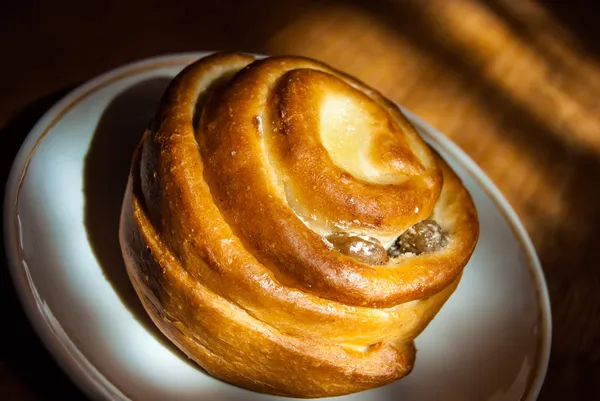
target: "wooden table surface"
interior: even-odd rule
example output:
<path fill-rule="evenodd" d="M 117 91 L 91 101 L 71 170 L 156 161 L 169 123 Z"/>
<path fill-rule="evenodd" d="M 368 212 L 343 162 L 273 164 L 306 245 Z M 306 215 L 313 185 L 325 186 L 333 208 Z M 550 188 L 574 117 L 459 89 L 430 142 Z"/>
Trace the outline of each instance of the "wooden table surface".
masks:
<path fill-rule="evenodd" d="M 270 54 L 293 53 L 318 58 L 362 79 L 421 116 L 448 135 L 478 163 L 502 191 L 522 219 L 541 258 L 552 301 L 554 331 L 550 366 L 540 400 L 600 399 L 600 53 L 597 16 L 599 8 L 591 2 L 498 0 L 348 1 L 314 1 L 164 2 L 154 1 L 62 3 L 22 0 L 5 4 L 0 14 L 0 88 L 1 172 L 5 178 L 13 158 L 29 128 L 48 107 L 76 84 L 123 63 L 164 53 L 200 50 L 239 50 Z M 3 261 L 0 283 L 3 326 L 0 330 L 0 399 L 40 400 L 82 396 L 45 351 L 24 316 Z"/>

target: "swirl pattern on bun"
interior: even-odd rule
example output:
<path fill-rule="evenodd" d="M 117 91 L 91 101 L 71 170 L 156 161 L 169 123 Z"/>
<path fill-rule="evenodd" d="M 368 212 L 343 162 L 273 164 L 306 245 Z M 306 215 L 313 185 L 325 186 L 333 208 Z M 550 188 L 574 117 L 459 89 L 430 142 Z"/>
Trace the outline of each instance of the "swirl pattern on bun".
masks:
<path fill-rule="evenodd" d="M 217 53 L 189 65 L 172 81 L 134 156 L 121 216 L 120 241 L 129 276 L 148 314 L 167 337 L 211 375 L 239 386 L 267 393 L 301 397 L 336 396 L 384 385 L 409 374 L 415 359 L 414 338 L 425 328 L 455 289 L 478 240 L 478 215 L 467 189 L 445 161 L 423 141 L 414 127 L 395 105 L 363 83 L 321 63 L 301 57 L 274 57 L 258 60 L 240 53 Z"/>

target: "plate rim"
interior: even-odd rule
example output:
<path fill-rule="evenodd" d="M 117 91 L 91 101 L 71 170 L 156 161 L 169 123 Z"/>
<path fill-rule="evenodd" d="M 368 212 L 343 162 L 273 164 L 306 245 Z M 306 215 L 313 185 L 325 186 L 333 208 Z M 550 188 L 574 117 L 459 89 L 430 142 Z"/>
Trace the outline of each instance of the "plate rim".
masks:
<path fill-rule="evenodd" d="M 65 332 L 61 333 L 51 323 L 52 316 L 48 316 L 29 273 L 20 256 L 19 233 L 17 208 L 20 189 L 28 170 L 28 166 L 42 140 L 63 117 L 70 110 L 86 97 L 112 83 L 140 73 L 166 67 L 182 67 L 215 51 L 173 53 L 150 57 L 127 63 L 98 75 L 72 90 L 46 111 L 28 133 L 12 163 L 5 189 L 3 204 L 3 237 L 10 274 L 22 306 L 37 335 L 58 364 L 78 387 L 92 399 L 130 399 L 91 364 Z M 403 106 L 399 106 L 409 119 L 425 133 L 427 138 L 436 142 L 462 166 L 494 203 L 523 247 L 528 259 L 528 271 L 532 279 L 538 308 L 540 329 L 533 370 L 528 379 L 524 400 L 535 400 L 539 394 L 547 372 L 551 349 L 552 329 L 552 317 L 549 294 L 543 270 L 534 246 L 523 224 L 512 207 L 489 177 L 463 150 L 440 131 Z"/>

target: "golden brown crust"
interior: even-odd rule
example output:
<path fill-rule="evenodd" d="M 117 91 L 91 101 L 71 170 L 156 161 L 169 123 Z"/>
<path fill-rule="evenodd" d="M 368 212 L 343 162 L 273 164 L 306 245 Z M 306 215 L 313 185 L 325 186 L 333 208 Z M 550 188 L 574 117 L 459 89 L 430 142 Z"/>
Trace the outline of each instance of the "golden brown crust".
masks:
<path fill-rule="evenodd" d="M 175 78 L 165 94 L 152 125 L 144 137 L 134 159 L 122 213 L 120 238 L 129 276 L 148 313 L 164 334 L 213 376 L 262 392 L 303 397 L 318 397 L 345 394 L 389 383 L 410 373 L 416 355 L 412 340 L 421 332 L 458 285 L 462 270 L 470 257 L 478 236 L 477 215 L 469 194 L 451 168 L 421 140 L 413 127 L 397 108 L 364 84 L 314 61 L 295 57 L 275 57 L 259 61 L 242 54 L 216 54 L 191 65 Z M 391 259 L 384 265 L 370 265 L 341 253 L 325 240 L 328 233 L 347 232 L 389 241 L 414 224 L 428 217 L 436 219 L 449 235 L 450 243 L 439 252 Z"/>

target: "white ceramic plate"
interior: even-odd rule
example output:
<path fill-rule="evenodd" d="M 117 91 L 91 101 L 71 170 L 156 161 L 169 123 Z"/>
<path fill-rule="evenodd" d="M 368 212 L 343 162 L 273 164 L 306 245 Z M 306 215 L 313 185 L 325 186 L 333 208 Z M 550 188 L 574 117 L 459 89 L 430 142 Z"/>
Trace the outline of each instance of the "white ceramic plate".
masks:
<path fill-rule="evenodd" d="M 250 392 L 213 379 L 194 366 L 160 335 L 146 316 L 127 279 L 117 240 L 119 210 L 133 149 L 153 113 L 158 100 L 169 81 L 183 67 L 204 54 L 195 53 L 152 58 L 113 70 L 76 89 L 46 113 L 28 135 L 13 165 L 5 197 L 5 242 L 14 281 L 29 317 L 41 339 L 71 377 L 90 396 L 101 399 L 188 400 L 274 400 L 278 398 Z M 345 397 L 337 400 L 388 400 L 505 401 L 535 399 L 542 384 L 549 358 L 551 331 L 550 307 L 543 274 L 533 247 L 515 213 L 488 178 L 456 145 L 418 118 L 407 112 L 424 136 L 455 168 L 472 194 L 479 212 L 481 231 L 479 242 L 457 290 L 417 341 L 418 352 L 415 370 L 406 378 L 391 385 Z"/>

